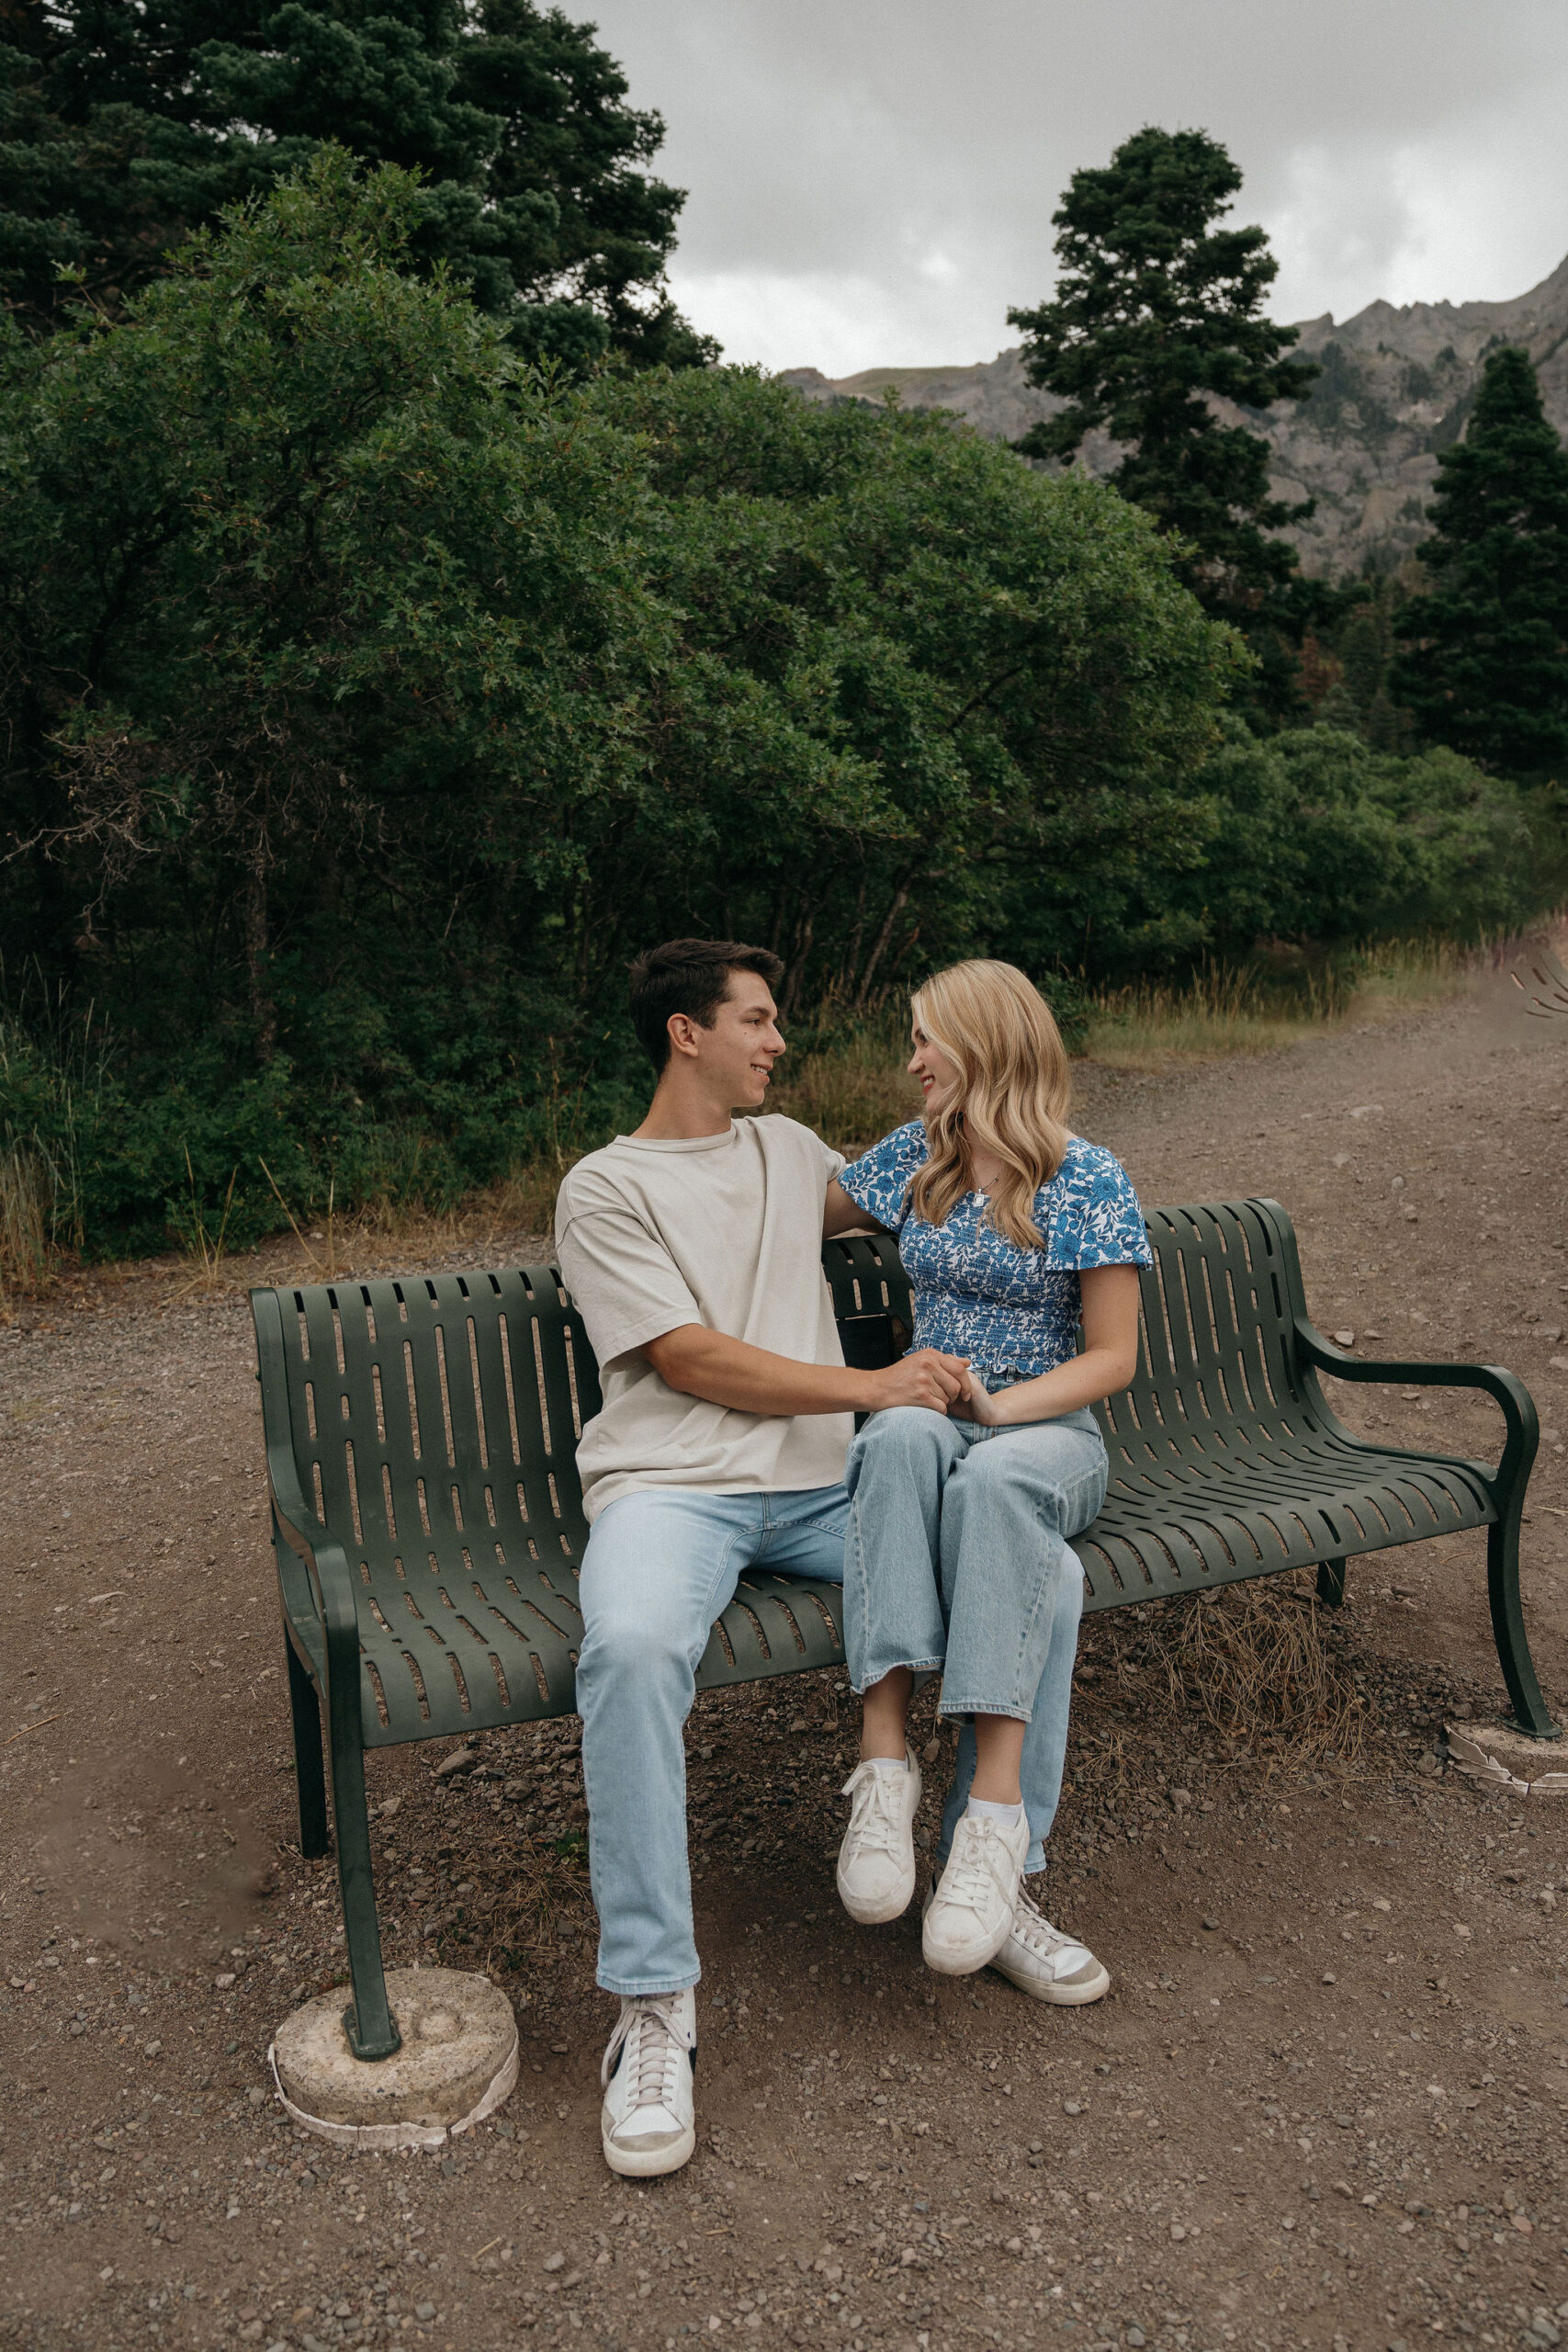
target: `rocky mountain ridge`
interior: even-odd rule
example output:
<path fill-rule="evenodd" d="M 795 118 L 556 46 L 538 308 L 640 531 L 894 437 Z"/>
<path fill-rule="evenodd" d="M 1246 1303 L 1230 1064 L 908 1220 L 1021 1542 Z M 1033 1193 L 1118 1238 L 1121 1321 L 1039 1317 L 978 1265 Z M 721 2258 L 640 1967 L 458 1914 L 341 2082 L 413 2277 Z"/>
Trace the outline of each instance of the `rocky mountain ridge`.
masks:
<path fill-rule="evenodd" d="M 1568 437 L 1568 263 L 1567 258 L 1547 279 L 1514 300 L 1393 304 L 1377 300 L 1339 324 L 1330 313 L 1301 323 L 1299 350 L 1318 359 L 1323 371 L 1307 400 L 1247 417 L 1272 444 L 1274 493 L 1293 503 L 1315 499 L 1314 516 L 1290 532 L 1307 573 L 1335 579 L 1394 568 L 1428 533 L 1427 511 L 1440 452 L 1462 435 L 1486 353 L 1504 343 L 1527 348 L 1540 374 L 1546 411 L 1559 432 Z M 1028 382 L 1021 348 L 1013 347 L 976 367 L 874 368 L 835 380 L 808 367 L 786 371 L 783 379 L 809 398 L 881 401 L 895 387 L 905 407 L 951 409 L 987 436 L 1011 440 L 1064 403 Z M 1094 435 L 1083 454 L 1092 471 L 1110 472 L 1120 453 L 1106 435 Z"/>

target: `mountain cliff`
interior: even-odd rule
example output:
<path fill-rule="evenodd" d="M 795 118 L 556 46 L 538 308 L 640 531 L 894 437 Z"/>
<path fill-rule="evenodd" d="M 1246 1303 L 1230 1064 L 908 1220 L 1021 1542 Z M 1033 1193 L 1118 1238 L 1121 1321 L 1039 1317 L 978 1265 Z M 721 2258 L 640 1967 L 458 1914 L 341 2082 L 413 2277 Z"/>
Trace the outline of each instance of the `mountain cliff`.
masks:
<path fill-rule="evenodd" d="M 1568 262 L 1567 258 L 1543 283 L 1511 301 L 1393 305 L 1377 300 L 1340 324 L 1330 314 L 1301 323 L 1299 350 L 1317 359 L 1323 371 L 1307 400 L 1246 417 L 1272 444 L 1274 493 L 1289 501 L 1316 500 L 1314 516 L 1290 532 L 1308 574 L 1335 578 L 1395 566 L 1428 532 L 1426 512 L 1440 452 L 1461 435 L 1487 351 L 1501 344 L 1522 345 L 1537 366 L 1547 412 L 1560 434 L 1568 435 Z M 1021 348 L 972 367 L 870 369 L 835 380 L 808 367 L 787 371 L 783 379 L 809 398 L 879 401 L 895 386 L 905 407 L 951 409 L 987 436 L 1013 440 L 1064 403 L 1028 382 Z M 1084 459 L 1096 473 L 1111 471 L 1120 452 L 1100 434 L 1085 444 Z M 1241 413 L 1217 402 L 1221 414 Z"/>

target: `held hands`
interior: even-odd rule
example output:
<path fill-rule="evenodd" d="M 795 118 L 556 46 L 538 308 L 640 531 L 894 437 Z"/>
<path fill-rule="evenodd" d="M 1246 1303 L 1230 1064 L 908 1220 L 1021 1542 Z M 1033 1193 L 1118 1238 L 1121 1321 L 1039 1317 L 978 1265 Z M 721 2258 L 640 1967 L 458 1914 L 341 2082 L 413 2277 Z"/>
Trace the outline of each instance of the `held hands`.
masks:
<path fill-rule="evenodd" d="M 875 1394 L 870 1410 L 903 1406 L 921 1407 L 943 1414 L 956 1402 L 960 1410 L 968 1413 L 972 1388 L 978 1390 L 979 1383 L 971 1384 L 967 1360 L 930 1349 L 919 1349 L 871 1377 Z"/>

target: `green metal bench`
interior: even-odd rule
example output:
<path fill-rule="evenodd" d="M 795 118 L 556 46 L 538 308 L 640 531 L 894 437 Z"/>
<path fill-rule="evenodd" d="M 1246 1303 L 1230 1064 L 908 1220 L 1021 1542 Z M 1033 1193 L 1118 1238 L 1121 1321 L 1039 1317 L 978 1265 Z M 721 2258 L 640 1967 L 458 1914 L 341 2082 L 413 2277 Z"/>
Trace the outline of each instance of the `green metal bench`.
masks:
<path fill-rule="evenodd" d="M 384 1986 L 367 1815 L 364 1750 L 570 1713 L 580 1629 L 575 1577 L 587 1539 L 573 1453 L 581 1424 L 599 1408 L 597 1372 L 581 1324 L 551 1266 L 252 1292 L 270 1495 L 293 1720 L 301 1852 L 319 1857 L 330 1843 L 321 1725 L 323 1706 L 353 2003 L 344 2021 L 360 2057 L 387 2057 L 399 2044 Z M 1485 1525 L 1492 1623 L 1516 1721 L 1537 1736 L 1555 1736 L 1530 1660 L 1517 1595 L 1519 1521 L 1540 1430 L 1531 1397 L 1513 1374 L 1491 1366 L 1364 1362 L 1328 1343 L 1308 1322 L 1292 1227 L 1278 1204 L 1251 1200 L 1156 1210 L 1147 1221 L 1156 1263 L 1142 1276 L 1142 1360 L 1134 1384 L 1099 1409 L 1111 1460 L 1106 1507 L 1076 1546 L 1084 1561 L 1089 1610 L 1125 1606 L 1316 1563 L 1320 1595 L 1337 1605 L 1350 1555 Z M 840 1605 L 836 1587 L 750 1572 L 715 1628 L 697 1679 L 706 1688 L 842 1662 Z M 1347 1431 L 1323 1398 L 1319 1371 L 1349 1380 L 1481 1388 L 1502 1408 L 1506 1436 L 1499 1464 L 1374 1445 Z M 892 1240 L 855 1237 L 826 1243 L 823 1255 L 848 1363 L 875 1369 L 908 1343 L 908 1288 Z"/>
<path fill-rule="evenodd" d="M 1530 1000 L 1526 1010 L 1535 1018 L 1568 1015 L 1568 971 L 1548 947 L 1539 943 L 1527 951 L 1520 967 L 1515 967 L 1511 974 L 1515 986 Z M 1521 978 L 1521 967 L 1526 977 Z"/>

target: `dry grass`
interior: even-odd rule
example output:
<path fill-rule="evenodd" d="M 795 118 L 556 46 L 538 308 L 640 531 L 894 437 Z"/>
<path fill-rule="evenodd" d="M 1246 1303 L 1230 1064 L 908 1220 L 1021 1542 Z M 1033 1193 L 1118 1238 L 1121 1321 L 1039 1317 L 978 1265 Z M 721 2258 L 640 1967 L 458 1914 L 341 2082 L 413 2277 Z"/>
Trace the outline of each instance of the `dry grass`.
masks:
<path fill-rule="evenodd" d="M 8 1314 L 16 1300 L 45 1287 L 56 1269 L 58 1255 L 53 1238 L 55 1188 L 52 1172 L 40 1153 L 24 1144 L 0 1152 L 0 1319 Z"/>
<path fill-rule="evenodd" d="M 1367 1724 L 1366 1706 L 1348 1666 L 1324 1639 L 1324 1619 L 1307 1570 L 1228 1586 L 1213 1593 L 1096 1615 L 1084 1627 L 1082 1655 L 1091 1702 L 1117 1702 L 1158 1709 L 1189 1723 L 1195 1720 L 1234 1745 L 1268 1752 L 1298 1766 L 1355 1765 L 1361 1757 Z"/>
<path fill-rule="evenodd" d="M 770 1091 L 767 1108 L 809 1125 L 837 1149 L 864 1148 L 920 1111 L 920 1091 L 903 1067 L 909 1050 L 901 1012 L 896 1018 L 859 1027 L 842 1043 L 804 1053 L 798 1061 L 787 1056 Z"/>
<path fill-rule="evenodd" d="M 1395 941 L 1361 953 L 1345 966 L 1278 977 L 1259 969 L 1209 967 L 1183 985 L 1144 982 L 1098 995 L 1082 1047 L 1087 1057 L 1113 1069 L 1164 1071 L 1238 1053 L 1268 1052 L 1296 1044 L 1305 1037 L 1376 1021 L 1451 997 L 1462 989 L 1475 963 L 1475 952 L 1434 941 Z"/>

